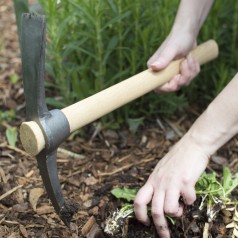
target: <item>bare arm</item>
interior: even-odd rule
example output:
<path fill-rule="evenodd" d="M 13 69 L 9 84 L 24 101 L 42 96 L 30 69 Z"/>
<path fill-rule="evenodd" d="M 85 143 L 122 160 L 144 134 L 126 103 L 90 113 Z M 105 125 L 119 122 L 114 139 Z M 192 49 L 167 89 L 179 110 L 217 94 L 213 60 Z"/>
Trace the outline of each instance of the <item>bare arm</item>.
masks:
<path fill-rule="evenodd" d="M 145 224 L 151 223 L 147 214 L 147 204 L 151 203 L 152 207 L 151 213 L 158 233 L 161 238 L 169 238 L 170 236 L 166 219 L 164 214 L 171 215 L 177 217 L 181 216 L 183 212 L 183 208 L 179 202 L 180 195 L 182 196 L 186 204 L 191 204 L 196 200 L 195 184 L 207 165 L 210 155 L 213 153 L 238 131 L 238 106 L 238 99 L 233 96 L 237 93 L 238 87 L 237 75 L 232 82 L 227 87 L 211 104 L 208 108 L 199 118 L 181 140 L 174 146 L 170 152 L 161 159 L 143 187 L 139 191 L 134 201 L 136 218 Z M 213 0 L 181 0 L 174 24 L 167 38 L 150 59 L 147 63 L 149 67 L 156 71 L 162 69 L 168 65 L 174 58 L 184 56 L 194 47 L 198 33 L 207 16 L 213 2 Z M 179 89 L 181 86 L 189 84 L 199 71 L 199 64 L 189 56 L 181 63 L 180 70 L 180 74 L 176 76 L 168 83 L 162 86 L 159 90 L 166 91 L 173 91 Z M 224 114 L 221 117 L 220 113 Z"/>
<path fill-rule="evenodd" d="M 175 58 L 185 56 L 196 44 L 196 39 L 200 29 L 205 20 L 213 2 L 213 0 L 181 0 L 177 14 L 172 28 L 168 36 L 162 44 L 157 50 L 150 58 L 147 63 L 148 67 L 149 67 L 156 71 L 160 70 L 164 68 Z M 192 80 L 196 76 L 200 70 L 199 65 L 190 55 L 181 63 L 180 73 L 174 77 L 167 83 L 161 87 L 156 91 L 161 92 L 169 92 L 177 90 L 184 86 L 188 85 Z"/>
<path fill-rule="evenodd" d="M 231 138 L 238 133 L 238 99 L 237 95 L 238 87 L 238 72 L 231 81 L 224 89 L 214 100 L 208 107 L 206 111 L 202 114 L 190 129 L 187 134 L 190 139 L 200 147 L 203 148 L 204 152 L 208 155 L 212 154 L 223 145 Z"/>
<path fill-rule="evenodd" d="M 182 196 L 185 203 L 191 205 L 196 200 L 195 185 L 200 176 L 206 167 L 210 156 L 230 139 L 238 133 L 238 99 L 237 95 L 238 85 L 238 73 L 218 96 L 217 96 L 204 112 L 195 122 L 189 130 L 173 148 L 160 160 L 144 186 L 140 189 L 134 201 L 135 207 L 135 214 L 139 220 L 146 224 L 150 223 L 146 211 L 146 207 L 148 203 L 152 202 L 152 217 L 158 232 L 162 238 L 170 237 L 164 213 L 177 217 L 181 216 L 183 212 L 183 208 L 179 202 L 180 195 Z"/>
<path fill-rule="evenodd" d="M 213 2 L 213 0 L 181 0 L 172 30 L 173 31 L 178 32 L 182 30 L 185 32 L 187 31 L 191 34 L 196 37 L 198 35 L 199 31 L 205 20 L 208 14 Z"/>

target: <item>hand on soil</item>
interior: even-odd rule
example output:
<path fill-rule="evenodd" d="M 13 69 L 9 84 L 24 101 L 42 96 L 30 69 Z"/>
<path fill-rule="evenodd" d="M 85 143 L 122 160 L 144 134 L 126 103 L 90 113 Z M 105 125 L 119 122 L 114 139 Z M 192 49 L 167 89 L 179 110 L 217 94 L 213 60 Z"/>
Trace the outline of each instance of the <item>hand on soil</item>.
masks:
<path fill-rule="evenodd" d="M 157 231 L 161 238 L 169 238 L 170 236 L 167 222 L 165 216 L 165 214 L 175 217 L 180 217 L 183 213 L 183 205 L 179 202 L 181 196 L 185 204 L 189 205 L 193 204 L 196 199 L 195 184 L 206 167 L 207 166 L 208 158 L 202 151 L 202 150 L 195 145 L 187 138 L 183 137 L 165 157 L 160 160 L 144 186 L 138 192 L 134 201 L 135 209 L 135 213 L 138 220 L 147 225 L 151 222 L 147 214 L 147 206 L 151 201 L 151 212 L 154 224 L 155 224 Z"/>

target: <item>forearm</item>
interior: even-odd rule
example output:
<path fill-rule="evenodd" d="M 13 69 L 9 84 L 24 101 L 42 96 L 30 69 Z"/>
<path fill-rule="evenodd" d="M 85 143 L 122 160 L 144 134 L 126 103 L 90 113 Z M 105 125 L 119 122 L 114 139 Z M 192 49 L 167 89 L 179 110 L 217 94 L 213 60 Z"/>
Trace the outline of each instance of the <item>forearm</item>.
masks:
<path fill-rule="evenodd" d="M 201 115 L 190 129 L 186 135 L 187 137 L 201 148 L 208 156 L 212 154 L 217 150 L 236 134 L 238 133 L 238 99 L 237 95 L 238 87 L 238 72 L 235 77 L 231 81 L 215 99 L 211 103 L 203 114 Z"/>
<path fill-rule="evenodd" d="M 177 32 L 183 30 L 192 34 L 193 35 L 197 36 L 199 31 L 207 16 L 212 5 L 213 1 L 214 0 L 181 0 L 172 30 L 172 31 Z"/>

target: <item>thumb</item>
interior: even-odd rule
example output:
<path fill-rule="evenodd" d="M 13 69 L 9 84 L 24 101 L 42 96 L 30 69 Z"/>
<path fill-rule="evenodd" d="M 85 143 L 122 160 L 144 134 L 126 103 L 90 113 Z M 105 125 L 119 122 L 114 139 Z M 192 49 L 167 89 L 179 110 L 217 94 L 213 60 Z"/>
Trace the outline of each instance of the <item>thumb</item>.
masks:
<path fill-rule="evenodd" d="M 173 49 L 169 49 L 166 47 L 163 51 L 159 53 L 155 52 L 155 53 L 149 60 L 147 64 L 149 68 L 150 68 L 155 71 L 158 71 L 165 68 L 176 56 L 176 51 Z"/>

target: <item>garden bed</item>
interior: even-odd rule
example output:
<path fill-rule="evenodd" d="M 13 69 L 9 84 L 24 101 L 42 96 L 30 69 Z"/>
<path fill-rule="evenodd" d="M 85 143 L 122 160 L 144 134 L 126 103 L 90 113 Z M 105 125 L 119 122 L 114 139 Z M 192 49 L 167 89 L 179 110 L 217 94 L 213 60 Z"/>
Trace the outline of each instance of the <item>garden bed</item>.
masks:
<path fill-rule="evenodd" d="M 203 109 L 195 106 L 188 107 L 181 113 L 167 119 L 159 117 L 150 119 L 134 134 L 125 128 L 116 130 L 102 129 L 100 123 L 96 123 L 84 128 L 78 133 L 73 134 L 62 146 L 58 154 L 58 170 L 64 196 L 68 200 L 79 203 L 79 211 L 75 214 L 69 229 L 65 226 L 54 211 L 44 190 L 35 159 L 24 152 L 18 140 L 15 147 L 9 146 L 5 134 L 6 128 L 19 127 L 20 123 L 25 120 L 23 88 L 21 80 L 20 61 L 12 1 L 3 0 L 0 6 L 0 29 L 2 33 L 0 40 L 0 65 L 1 69 L 0 82 L 0 108 L 1 112 L 0 143 L 0 237 L 16 238 L 21 237 L 73 237 L 110 237 L 103 232 L 106 221 L 113 213 L 123 205 L 124 201 L 117 199 L 111 194 L 111 190 L 116 187 L 139 188 L 143 185 L 156 164 L 187 130 Z M 205 210 L 199 210 L 200 196 L 193 206 L 186 206 L 184 216 L 177 220 L 175 225 L 170 224 L 171 236 L 175 238 L 184 237 L 192 238 L 201 237 L 232 237 L 233 229 L 225 228 L 233 219 L 233 211 L 220 211 L 216 219 L 209 224 Z M 219 179 L 222 175 L 222 166 L 227 166 L 233 173 L 237 171 L 238 165 L 238 138 L 236 137 L 219 150 L 217 154 L 212 157 L 206 171 L 216 173 Z M 135 219 L 130 219 L 124 222 L 118 234 L 112 237 L 157 237 L 153 224 L 149 227 L 144 226 Z M 233 197 L 238 191 L 234 191 Z"/>

